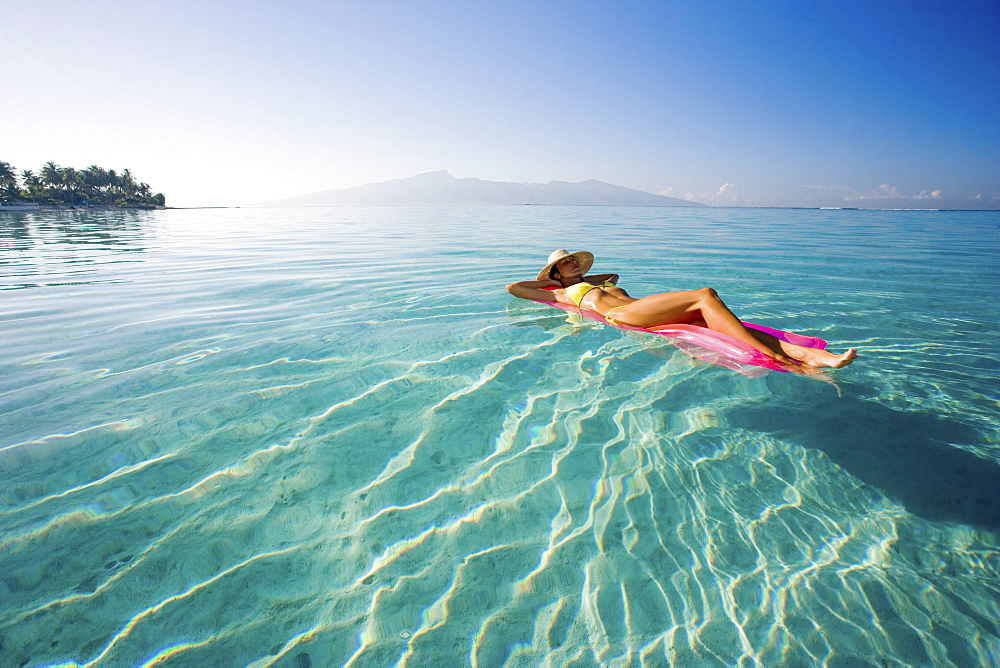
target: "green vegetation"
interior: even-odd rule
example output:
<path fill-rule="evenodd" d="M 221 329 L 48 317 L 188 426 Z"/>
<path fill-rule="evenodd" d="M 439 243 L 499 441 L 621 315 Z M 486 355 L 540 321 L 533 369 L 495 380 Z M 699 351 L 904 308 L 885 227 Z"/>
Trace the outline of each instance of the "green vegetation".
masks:
<path fill-rule="evenodd" d="M 77 170 L 71 167 L 60 167 L 52 162 L 46 163 L 37 175 L 31 170 L 22 171 L 19 179 L 15 169 L 8 163 L 0 161 L 0 202 L 30 202 L 42 205 L 66 206 L 95 205 L 121 207 L 137 207 L 164 206 L 166 197 L 161 193 L 152 194 L 149 184 L 136 181 L 128 168 L 119 173 L 93 165 L 83 170 Z"/>

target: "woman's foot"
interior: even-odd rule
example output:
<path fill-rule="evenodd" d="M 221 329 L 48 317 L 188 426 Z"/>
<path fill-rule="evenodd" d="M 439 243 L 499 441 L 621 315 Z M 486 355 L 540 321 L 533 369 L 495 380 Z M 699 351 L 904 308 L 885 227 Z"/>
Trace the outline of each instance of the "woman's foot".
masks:
<path fill-rule="evenodd" d="M 841 368 L 850 364 L 856 359 L 857 355 L 856 349 L 852 348 L 840 355 L 836 355 L 826 350 L 809 348 L 805 348 L 800 355 L 796 350 L 796 357 L 804 363 L 814 367 L 833 368 Z"/>
<path fill-rule="evenodd" d="M 841 368 L 850 364 L 857 358 L 857 352 L 855 348 L 851 348 L 846 352 L 839 356 L 835 356 L 834 359 L 835 363 L 831 365 L 834 368 Z"/>

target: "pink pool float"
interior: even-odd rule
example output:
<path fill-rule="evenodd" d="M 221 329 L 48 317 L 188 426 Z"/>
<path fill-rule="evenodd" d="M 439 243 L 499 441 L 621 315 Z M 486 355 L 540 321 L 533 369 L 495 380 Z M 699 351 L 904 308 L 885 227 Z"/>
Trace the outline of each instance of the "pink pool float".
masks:
<path fill-rule="evenodd" d="M 645 328 L 611 323 L 598 313 L 583 308 L 552 301 L 537 302 L 582 315 L 598 322 L 621 329 L 648 333 L 666 337 L 680 349 L 693 357 L 745 373 L 753 371 L 747 367 L 756 367 L 783 372 L 789 371 L 766 355 L 751 346 L 725 334 L 701 326 L 685 324 L 670 324 Z M 744 326 L 770 335 L 796 345 L 812 348 L 825 349 L 828 344 L 823 339 L 780 330 L 743 321 Z"/>

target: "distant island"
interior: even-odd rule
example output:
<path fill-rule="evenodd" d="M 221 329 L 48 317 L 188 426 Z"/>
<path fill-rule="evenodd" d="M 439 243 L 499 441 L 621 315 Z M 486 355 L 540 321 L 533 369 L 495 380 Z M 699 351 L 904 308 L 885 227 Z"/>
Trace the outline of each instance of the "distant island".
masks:
<path fill-rule="evenodd" d="M 705 207 L 703 204 L 659 195 L 593 180 L 576 183 L 559 181 L 552 181 L 547 184 L 498 182 L 469 178 L 456 178 L 445 170 L 420 174 L 409 178 L 368 184 L 357 187 L 316 192 L 299 196 L 251 205 L 277 207 L 393 205 L 596 205 L 674 207 Z"/>
<path fill-rule="evenodd" d="M 69 207 L 94 205 L 121 208 L 148 208 L 165 206 L 165 196 L 161 193 L 153 193 L 149 184 L 137 181 L 129 169 L 125 169 L 120 173 L 93 165 L 83 170 L 59 166 L 52 162 L 47 162 L 37 174 L 30 170 L 22 171 L 19 179 L 15 169 L 9 163 L 0 161 L 0 204 L 15 205 L 63 206 Z"/>

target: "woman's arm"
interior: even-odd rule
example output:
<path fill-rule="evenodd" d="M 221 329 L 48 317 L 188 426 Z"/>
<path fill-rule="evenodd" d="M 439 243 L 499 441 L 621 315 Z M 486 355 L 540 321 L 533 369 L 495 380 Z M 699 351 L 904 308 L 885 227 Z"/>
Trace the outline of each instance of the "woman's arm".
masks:
<path fill-rule="evenodd" d="M 584 277 L 584 280 L 593 284 L 599 285 L 605 282 L 610 282 L 616 285 L 619 279 L 619 274 L 599 274 Z"/>
<path fill-rule="evenodd" d="M 552 291 L 543 289 L 549 287 L 555 287 L 560 288 L 563 286 L 557 281 L 549 279 L 544 280 L 526 281 L 515 282 L 507 285 L 506 288 L 509 293 L 517 297 L 527 299 L 539 301 L 557 301 L 556 295 Z"/>

